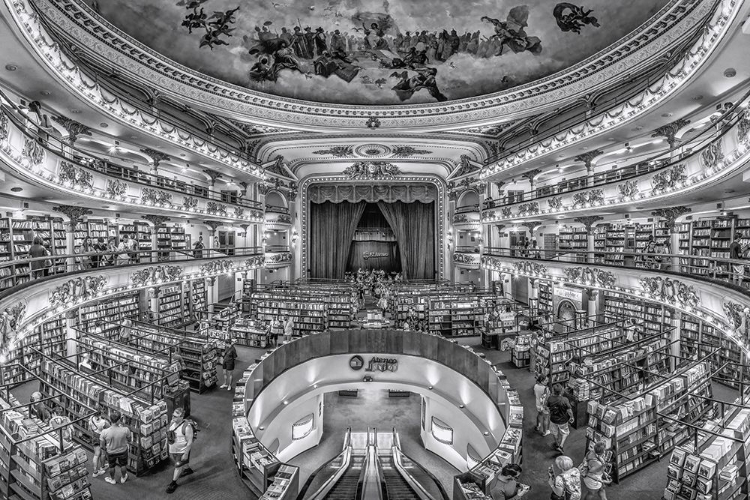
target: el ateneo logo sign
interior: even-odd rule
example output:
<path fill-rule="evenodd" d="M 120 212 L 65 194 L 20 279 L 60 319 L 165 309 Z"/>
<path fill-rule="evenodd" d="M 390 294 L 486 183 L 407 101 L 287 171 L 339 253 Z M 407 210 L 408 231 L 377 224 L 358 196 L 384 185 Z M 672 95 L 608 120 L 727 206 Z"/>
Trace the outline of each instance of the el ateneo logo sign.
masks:
<path fill-rule="evenodd" d="M 397 371 L 398 365 L 398 359 L 388 358 L 373 357 L 369 361 L 365 370 L 369 372 L 376 371 L 384 372 L 387 371 L 393 372 Z M 350 359 L 349 363 L 351 368 L 356 371 L 360 370 L 365 366 L 365 362 L 362 356 L 356 355 L 351 358 Z"/>
<path fill-rule="evenodd" d="M 381 258 L 385 258 L 389 256 L 389 254 L 387 253 L 371 252 L 364 252 L 363 255 L 364 260 L 374 259 Z"/>

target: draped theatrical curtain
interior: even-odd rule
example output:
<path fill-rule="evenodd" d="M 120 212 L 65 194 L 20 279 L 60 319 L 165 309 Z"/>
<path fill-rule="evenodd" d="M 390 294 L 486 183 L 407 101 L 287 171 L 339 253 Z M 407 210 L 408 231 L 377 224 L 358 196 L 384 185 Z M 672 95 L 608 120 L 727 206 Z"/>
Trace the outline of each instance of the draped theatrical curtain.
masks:
<path fill-rule="evenodd" d="M 310 248 L 309 252 L 310 276 L 316 278 L 343 279 L 354 233 L 367 204 L 366 202 L 352 203 L 347 202 L 333 203 L 328 201 L 320 204 L 312 203 L 310 207 Z"/>
<path fill-rule="evenodd" d="M 407 204 L 400 201 L 391 203 L 378 202 L 378 206 L 391 227 L 397 239 L 401 260 L 402 272 L 407 279 L 435 279 L 434 202 L 426 203 L 416 202 Z"/>

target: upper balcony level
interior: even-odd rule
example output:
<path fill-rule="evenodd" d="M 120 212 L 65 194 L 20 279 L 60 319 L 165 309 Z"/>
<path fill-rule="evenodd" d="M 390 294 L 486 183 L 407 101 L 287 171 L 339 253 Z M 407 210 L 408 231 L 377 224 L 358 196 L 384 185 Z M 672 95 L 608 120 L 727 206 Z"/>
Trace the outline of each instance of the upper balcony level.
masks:
<path fill-rule="evenodd" d="M 222 202 L 220 195 L 200 186 L 196 187 L 161 176 L 147 173 L 98 157 L 73 146 L 67 142 L 49 134 L 20 109 L 5 99 L 0 110 L 0 159 L 19 177 L 31 183 L 75 198 L 109 202 L 115 207 L 141 207 L 151 212 L 170 214 L 188 214 L 240 222 L 263 223 L 263 206 L 260 202 L 239 199 L 232 203 Z"/>
<path fill-rule="evenodd" d="M 523 195 L 523 201 L 516 199 L 501 200 L 501 207 L 493 200 L 488 200 L 482 213 L 482 222 L 487 223 L 506 220 L 511 221 L 572 214 L 584 214 L 588 212 L 601 212 L 602 208 L 615 209 L 637 204 L 648 205 L 663 204 L 705 188 L 716 185 L 737 176 L 745 168 L 750 155 L 750 114 L 747 109 L 748 97 L 747 93 L 716 125 L 702 132 L 679 154 L 671 150 L 647 160 L 642 174 L 630 169 L 624 172 L 627 176 L 612 177 L 597 175 L 582 178 L 575 189 L 566 189 L 571 185 L 543 187 Z"/>

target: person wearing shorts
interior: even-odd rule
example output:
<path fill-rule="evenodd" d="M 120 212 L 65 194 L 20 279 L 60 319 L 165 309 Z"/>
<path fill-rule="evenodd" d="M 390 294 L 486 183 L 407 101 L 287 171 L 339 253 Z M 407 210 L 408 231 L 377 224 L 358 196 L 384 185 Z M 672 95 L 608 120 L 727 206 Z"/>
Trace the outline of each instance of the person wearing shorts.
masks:
<path fill-rule="evenodd" d="M 93 477 L 97 477 L 107 472 L 105 465 L 104 455 L 102 451 L 100 440 L 101 440 L 101 433 L 110 425 L 108 420 L 103 416 L 101 407 L 89 420 L 89 428 L 92 434 L 93 439 L 92 439 L 94 451 L 93 460 Z"/>
<path fill-rule="evenodd" d="M 587 489 L 585 500 L 594 500 L 597 496 L 601 500 L 607 500 L 606 492 L 604 487 L 611 482 L 605 470 L 606 464 L 604 457 L 606 447 L 603 442 L 596 442 L 593 449 L 586 454 L 585 461 L 587 470 L 586 474 L 583 478 L 583 482 Z"/>
<path fill-rule="evenodd" d="M 552 395 L 548 398 L 547 405 L 550 415 L 550 430 L 555 440 L 553 446 L 559 453 L 564 454 L 564 444 L 570 432 L 568 425 L 574 421 L 572 407 L 568 399 L 562 395 L 563 390 L 561 384 L 554 384 L 552 388 Z"/>
<path fill-rule="evenodd" d="M 549 410 L 546 405 L 547 400 L 549 396 L 549 388 L 547 387 L 548 381 L 547 377 L 543 375 L 539 375 L 533 389 L 535 396 L 537 415 L 537 422 L 536 431 L 545 436 L 550 435 L 549 427 L 550 421 Z"/>
<path fill-rule="evenodd" d="M 102 450 L 105 450 L 108 456 L 108 469 L 109 475 L 105 480 L 111 484 L 116 484 L 115 475 L 115 468 L 120 467 L 121 476 L 120 483 L 125 483 L 128 477 L 127 470 L 129 442 L 131 434 L 129 428 L 121 425 L 121 413 L 115 410 L 110 413 L 111 426 L 102 431 L 100 437 L 100 443 Z"/>
<path fill-rule="evenodd" d="M 170 456 L 175 463 L 175 467 L 172 480 L 167 487 L 166 492 L 170 494 L 174 492 L 178 486 L 177 481 L 180 477 L 189 475 L 194 472 L 189 466 L 189 462 L 190 454 L 194 439 L 193 426 L 184 420 L 184 410 L 181 408 L 176 408 L 173 413 L 172 421 L 168 429 L 169 451 Z"/>

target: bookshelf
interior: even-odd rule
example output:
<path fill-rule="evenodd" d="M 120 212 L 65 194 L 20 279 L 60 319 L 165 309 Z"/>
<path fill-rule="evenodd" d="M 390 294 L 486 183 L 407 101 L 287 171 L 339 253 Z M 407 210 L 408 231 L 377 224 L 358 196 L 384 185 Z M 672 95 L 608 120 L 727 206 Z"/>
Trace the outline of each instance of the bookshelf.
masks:
<path fill-rule="evenodd" d="M 79 308 L 79 314 L 78 325 L 81 330 L 95 332 L 97 323 L 102 322 L 101 329 L 98 333 L 107 334 L 120 328 L 119 324 L 126 319 L 137 319 L 139 315 L 139 292 L 135 291 L 130 293 L 108 298 L 93 304 L 83 306 Z"/>
<path fill-rule="evenodd" d="M 90 412 L 85 409 L 81 403 L 90 408 L 95 408 L 102 404 L 108 411 L 116 410 L 122 413 L 122 423 L 130 429 L 133 435 L 128 454 L 128 469 L 138 475 L 154 467 L 168 458 L 166 433 L 168 425 L 167 404 L 162 400 L 151 403 L 134 396 L 127 396 L 125 392 L 106 385 L 106 381 L 85 375 L 75 370 L 72 364 L 44 359 L 40 375 L 40 391 L 43 395 L 50 396 L 59 394 L 61 402 L 67 416 L 73 420 L 88 416 Z M 89 432 L 85 428 L 78 426 L 79 432 Z"/>
<path fill-rule="evenodd" d="M 196 280 L 192 280 L 190 286 L 191 316 L 197 320 L 201 319 L 203 313 L 207 313 L 207 293 L 204 279 L 200 279 Z"/>
<path fill-rule="evenodd" d="M 606 453 L 613 480 L 618 483 L 627 476 L 656 461 L 689 438 L 689 426 L 674 422 L 672 418 L 679 420 L 684 424 L 694 424 L 699 422 L 711 411 L 711 405 L 704 397 L 711 398 L 711 385 L 708 362 L 689 364 L 668 378 L 660 380 L 644 388 L 642 392 L 628 398 L 621 398 L 606 404 L 600 404 L 594 401 L 588 403 L 589 420 L 586 434 L 588 441 L 602 441 L 608 449 Z"/>
<path fill-rule="evenodd" d="M 268 344 L 268 337 L 266 333 L 266 323 L 262 321 L 245 318 L 237 320 L 230 328 L 230 332 L 238 344 L 258 348 L 266 348 Z"/>
<path fill-rule="evenodd" d="M 605 239 L 605 254 L 604 263 L 609 265 L 618 266 L 624 266 L 624 260 L 623 253 L 625 246 L 626 228 L 624 224 L 608 224 Z"/>
<path fill-rule="evenodd" d="M 609 291 L 604 291 L 604 314 L 608 321 L 613 321 L 623 318 L 633 318 L 638 319 L 643 330 L 643 334 L 648 337 L 653 335 L 662 333 L 666 326 L 670 329 L 672 328 L 671 321 L 673 310 L 664 306 L 660 303 L 648 301 L 627 295 Z"/>
<path fill-rule="evenodd" d="M 586 251 L 588 248 L 588 233 L 585 228 L 568 226 L 561 226 L 558 236 L 557 247 L 560 250 L 573 250 Z M 586 254 L 577 254 L 577 261 L 582 262 L 586 261 Z"/>
<path fill-rule="evenodd" d="M 212 387 L 216 386 L 217 380 L 218 346 L 216 341 L 207 339 L 186 337 L 180 344 L 179 351 L 185 362 L 186 367 L 181 378 L 188 381 L 192 390 L 201 394 Z"/>
<path fill-rule="evenodd" d="M 552 293 L 552 284 L 548 282 L 542 282 L 541 279 L 538 283 L 538 313 L 540 316 L 550 314 L 553 312 L 552 309 L 553 300 Z"/>
<path fill-rule="evenodd" d="M 593 228 L 594 254 L 594 263 L 605 263 L 607 252 L 606 248 L 607 244 L 607 233 L 609 224 L 599 224 Z"/>
<path fill-rule="evenodd" d="M 309 298 L 290 295 L 280 295 L 275 293 L 257 292 L 252 295 L 253 300 L 257 301 L 258 319 L 264 321 L 281 322 L 286 315 L 290 316 L 294 322 L 293 331 L 293 336 L 301 336 L 325 330 L 327 317 L 326 302 L 313 302 Z"/>
<path fill-rule="evenodd" d="M 12 395 L 7 399 L 0 399 L 0 407 L 3 411 L 0 418 L 0 498 L 19 498 L 25 500 L 42 500 L 62 498 L 69 500 L 87 500 L 92 498 L 86 463 L 88 459 L 86 453 L 80 446 L 67 443 L 60 444 L 59 433 L 39 420 L 30 418 L 28 408 L 23 406 Z"/>
<path fill-rule="evenodd" d="M 20 285 L 31 280 L 31 271 L 30 264 L 22 261 L 28 257 L 28 253 L 35 237 L 40 237 L 51 255 L 63 255 L 67 253 L 67 241 L 62 219 L 45 217 L 28 216 L 24 219 L 0 218 L 0 262 L 16 261 L 15 272 L 10 268 L 0 269 L 0 290 Z M 65 262 L 57 259 L 52 259 L 54 271 L 65 272 Z"/>
<path fill-rule="evenodd" d="M 157 302 L 158 306 L 157 325 L 167 327 L 176 327 L 184 324 L 189 310 L 186 310 L 185 303 L 183 297 L 183 290 L 180 284 L 160 288 Z"/>
<path fill-rule="evenodd" d="M 140 221 L 134 221 L 133 223 L 127 224 L 118 224 L 117 228 L 118 236 L 118 241 L 121 240 L 123 235 L 127 235 L 131 240 L 137 242 L 137 249 L 145 251 L 153 250 L 152 235 L 151 227 L 146 222 Z M 140 258 L 145 258 L 148 254 L 142 254 Z"/>
<path fill-rule="evenodd" d="M 185 229 L 182 225 L 176 225 L 174 226 L 159 226 L 156 231 L 157 249 L 164 252 L 159 253 L 159 260 L 169 260 L 171 255 L 170 251 L 175 250 L 187 250 L 187 241 Z"/>

